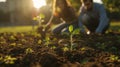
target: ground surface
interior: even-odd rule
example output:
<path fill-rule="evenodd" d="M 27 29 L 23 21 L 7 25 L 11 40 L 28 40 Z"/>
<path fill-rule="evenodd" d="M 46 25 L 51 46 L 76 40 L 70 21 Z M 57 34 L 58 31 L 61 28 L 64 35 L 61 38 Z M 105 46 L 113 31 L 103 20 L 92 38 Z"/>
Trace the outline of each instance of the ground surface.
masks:
<path fill-rule="evenodd" d="M 46 36 L 41 36 L 40 34 L 36 33 L 0 33 L 0 67 L 120 67 L 120 34 L 118 33 L 111 33 L 103 35 L 81 35 L 83 34 L 73 36 L 73 43 L 72 50 L 70 50 L 70 41 L 69 36 L 64 35 L 54 36 L 49 34 Z M 44 35 L 43 33 L 42 35 Z"/>

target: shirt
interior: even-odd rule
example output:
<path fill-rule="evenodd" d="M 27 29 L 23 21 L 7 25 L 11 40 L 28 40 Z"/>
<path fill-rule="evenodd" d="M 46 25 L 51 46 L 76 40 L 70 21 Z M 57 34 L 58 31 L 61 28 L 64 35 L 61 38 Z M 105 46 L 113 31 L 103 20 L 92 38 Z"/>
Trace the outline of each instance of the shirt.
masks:
<path fill-rule="evenodd" d="M 93 10 L 94 10 L 99 13 L 99 17 L 100 15 L 99 20 L 99 24 L 95 31 L 97 33 L 102 33 L 102 30 L 109 24 L 109 20 L 106 14 L 105 8 L 104 8 L 103 4 L 97 3 L 93 3 Z M 82 5 L 79 11 L 80 11 L 80 14 L 78 20 L 79 18 L 79 26 L 81 30 L 81 32 L 85 32 L 84 27 L 82 21 L 82 17 L 84 14 L 85 8 L 84 10 L 84 5 Z"/>

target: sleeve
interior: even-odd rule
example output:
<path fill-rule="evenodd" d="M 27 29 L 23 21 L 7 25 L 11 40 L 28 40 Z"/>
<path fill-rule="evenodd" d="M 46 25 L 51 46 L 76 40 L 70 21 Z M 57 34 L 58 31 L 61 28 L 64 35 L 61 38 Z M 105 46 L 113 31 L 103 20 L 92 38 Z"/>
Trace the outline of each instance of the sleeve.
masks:
<path fill-rule="evenodd" d="M 85 29 L 82 23 L 81 18 L 82 20 L 83 10 L 83 6 L 82 6 L 79 11 L 78 22 L 79 20 L 78 24 L 81 32 L 84 33 L 85 31 Z"/>
<path fill-rule="evenodd" d="M 102 30 L 109 24 L 109 20 L 106 14 L 105 8 L 104 8 L 103 4 L 100 4 L 100 6 L 96 8 L 99 9 L 100 18 L 100 22 L 95 32 L 98 33 L 102 33 Z"/>

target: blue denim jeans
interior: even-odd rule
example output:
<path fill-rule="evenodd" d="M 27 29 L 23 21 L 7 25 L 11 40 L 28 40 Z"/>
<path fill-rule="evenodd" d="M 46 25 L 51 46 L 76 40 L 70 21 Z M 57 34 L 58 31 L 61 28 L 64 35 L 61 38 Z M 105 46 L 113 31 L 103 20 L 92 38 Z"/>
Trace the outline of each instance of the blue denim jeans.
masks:
<path fill-rule="evenodd" d="M 78 21 L 76 21 L 70 24 L 64 22 L 59 24 L 53 29 L 52 33 L 55 34 L 60 34 L 64 32 L 70 33 L 69 32 L 69 26 L 72 25 L 73 25 L 74 30 L 75 29 L 79 28 L 78 23 Z"/>

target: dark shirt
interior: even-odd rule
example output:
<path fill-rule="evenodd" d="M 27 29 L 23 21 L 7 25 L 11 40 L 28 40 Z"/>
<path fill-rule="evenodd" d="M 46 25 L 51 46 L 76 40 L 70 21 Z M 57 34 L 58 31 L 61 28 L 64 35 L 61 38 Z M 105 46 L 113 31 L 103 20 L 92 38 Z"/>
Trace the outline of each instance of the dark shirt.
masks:
<path fill-rule="evenodd" d="M 96 13 L 97 11 L 98 15 L 99 22 L 98 26 L 95 31 L 97 33 L 102 33 L 102 30 L 109 24 L 109 20 L 106 14 L 105 8 L 104 8 L 103 4 L 97 3 L 93 3 L 93 9 L 90 11 L 86 11 L 84 7 L 84 5 L 82 5 L 80 9 L 79 22 L 79 27 L 80 27 L 82 32 L 86 31 L 84 30 L 83 21 L 83 16 L 87 13 L 89 12 Z M 93 23 L 92 23 L 93 25 L 95 24 Z"/>

